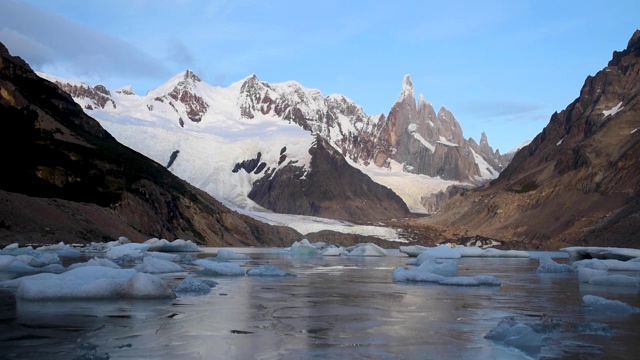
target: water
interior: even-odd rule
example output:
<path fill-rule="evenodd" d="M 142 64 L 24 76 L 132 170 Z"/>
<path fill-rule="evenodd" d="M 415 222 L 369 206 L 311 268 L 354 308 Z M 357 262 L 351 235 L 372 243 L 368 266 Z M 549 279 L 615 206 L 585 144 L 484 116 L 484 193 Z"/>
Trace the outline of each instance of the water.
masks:
<path fill-rule="evenodd" d="M 0 358 L 13 359 L 177 359 L 470 359 L 605 358 L 634 359 L 640 351 L 639 315 L 602 317 L 583 311 L 582 295 L 589 294 L 623 301 L 640 307 L 638 289 L 608 287 L 579 284 L 577 274 L 536 274 L 537 259 L 508 259 L 464 258 L 459 260 L 459 275 L 490 274 L 502 280 L 502 287 L 455 287 L 430 284 L 392 283 L 391 273 L 395 267 L 404 265 L 408 258 L 396 251 L 383 258 L 332 257 L 318 258 L 293 258 L 271 249 L 234 249 L 253 257 L 242 266 L 247 268 L 264 264 L 276 265 L 298 276 L 279 278 L 242 277 L 238 278 L 211 277 L 220 284 L 207 296 L 182 296 L 172 300 L 111 300 L 87 302 L 43 302 L 15 301 L 12 292 L 0 291 Z M 542 317 L 551 317 L 561 325 L 545 334 L 540 351 L 527 352 L 499 344 L 484 338 L 505 316 L 513 316 L 525 325 L 539 323 Z M 595 323 L 608 325 L 612 334 L 588 334 L 575 330 Z M 168 281 L 179 281 L 167 276 Z"/>

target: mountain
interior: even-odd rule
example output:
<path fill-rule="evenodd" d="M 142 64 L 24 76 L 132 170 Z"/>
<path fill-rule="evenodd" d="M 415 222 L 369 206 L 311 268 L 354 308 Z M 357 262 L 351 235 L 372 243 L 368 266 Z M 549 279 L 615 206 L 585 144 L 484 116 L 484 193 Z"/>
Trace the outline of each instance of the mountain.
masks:
<path fill-rule="evenodd" d="M 0 116 L 3 128 L 0 134 L 0 150 L 3 155 L 3 174 L 0 178 L 0 238 L 3 244 L 17 241 L 22 244 L 64 241 L 70 243 L 111 240 L 123 235 L 137 242 L 152 237 L 193 239 L 196 243 L 214 246 L 283 246 L 301 238 L 301 234 L 290 228 L 271 226 L 229 210 L 209 195 L 173 175 L 163 166 L 120 144 L 94 119 L 86 115 L 70 96 L 55 85 L 38 77 L 24 60 L 10 55 L 5 46 L 0 43 Z M 116 104 L 110 98 L 110 92 L 102 87 L 89 88 L 76 84 L 66 90 L 93 100 L 90 106 L 115 108 Z"/>
<path fill-rule="evenodd" d="M 364 221 L 408 216 L 410 212 L 428 212 L 420 202 L 421 197 L 455 184 L 474 186 L 495 178 L 506 164 L 506 158 L 491 149 L 484 133 L 479 144 L 462 136 L 462 130 L 452 113 L 443 107 L 436 116 L 432 107 L 422 98 L 417 109 L 409 75 L 405 77 L 402 94 L 388 115 L 367 115 L 362 108 L 343 95 L 323 96 L 318 90 L 308 89 L 293 81 L 271 85 L 252 75 L 225 88 L 206 84 L 193 71 L 187 70 L 143 96 L 135 95 L 130 87 L 111 92 L 100 85 L 94 86 L 41 74 L 74 96 L 75 100 L 121 142 L 159 162 L 167 165 L 172 172 L 231 206 L 239 209 L 323 216 L 341 220 Z M 315 157 L 336 160 L 331 166 Z M 395 194 L 382 189 L 376 183 L 390 188 Z M 325 164 L 321 172 L 313 164 Z M 340 173 L 359 174 L 345 177 Z M 356 189 L 362 185 L 367 192 Z M 292 200 L 294 191 L 298 200 Z"/>
<path fill-rule="evenodd" d="M 419 223 L 441 226 L 455 236 L 476 234 L 497 239 L 522 242 L 531 247 L 554 248 L 565 244 L 640 247 L 640 141 L 640 29 L 633 34 L 625 51 L 615 51 L 607 66 L 594 76 L 588 76 L 577 98 L 561 112 L 552 115 L 548 125 L 529 144 L 518 151 L 509 165 L 490 185 L 467 192 L 453 199 L 435 216 Z"/>

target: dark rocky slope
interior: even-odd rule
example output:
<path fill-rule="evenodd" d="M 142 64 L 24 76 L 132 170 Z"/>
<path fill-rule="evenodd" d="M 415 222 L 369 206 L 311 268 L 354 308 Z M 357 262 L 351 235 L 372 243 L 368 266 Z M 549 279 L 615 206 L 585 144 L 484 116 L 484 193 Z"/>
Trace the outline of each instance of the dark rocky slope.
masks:
<path fill-rule="evenodd" d="M 360 223 L 366 221 L 410 216 L 410 211 L 400 197 L 389 189 L 372 181 L 368 176 L 348 164 L 342 155 L 321 137 L 317 136 L 315 144 L 309 151 L 312 156 L 309 171 L 294 164 L 290 164 L 256 181 L 249 195 L 252 200 L 264 207 L 279 213 L 310 215 Z"/>
<path fill-rule="evenodd" d="M 553 248 L 568 244 L 640 247 L 640 30 L 635 32 L 625 51 L 615 52 L 607 67 L 586 79 L 578 98 L 563 111 L 553 114 L 549 123 L 531 143 L 519 151 L 506 169 L 489 186 L 468 192 L 457 197 L 435 216 L 419 223 L 442 226 L 453 236 L 476 234 L 511 241 L 520 241 L 532 247 Z"/>
<path fill-rule="evenodd" d="M 16 241 L 21 243 L 48 242 L 81 242 L 111 240 L 123 235 L 137 241 L 153 237 L 194 239 L 197 243 L 215 246 L 285 246 L 302 236 L 291 228 L 270 226 L 229 210 L 208 195 L 174 176 L 162 166 L 120 144 L 93 119 L 85 114 L 69 95 L 53 84 L 38 77 L 22 59 L 11 56 L 6 48 L 0 43 L 0 117 L 3 128 L 0 132 L 0 149 L 3 159 L 3 173 L 0 177 L 0 242 L 5 244 Z"/>

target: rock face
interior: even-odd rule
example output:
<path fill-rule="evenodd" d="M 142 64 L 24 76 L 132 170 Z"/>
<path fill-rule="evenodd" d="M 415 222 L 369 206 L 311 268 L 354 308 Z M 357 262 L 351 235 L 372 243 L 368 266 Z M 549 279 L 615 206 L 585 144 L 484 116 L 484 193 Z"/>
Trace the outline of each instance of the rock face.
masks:
<path fill-rule="evenodd" d="M 11 56 L 6 48 L 0 43 L 0 116 L 3 120 L 3 130 L 0 134 L 0 149 L 5 156 L 0 184 L 0 239 L 4 242 L 82 242 L 108 240 L 123 236 L 139 241 L 154 237 L 191 239 L 201 244 L 216 246 L 283 246 L 301 238 L 300 234 L 290 228 L 270 226 L 231 211 L 208 195 L 174 176 L 161 165 L 120 144 L 92 118 L 86 115 L 68 94 L 53 84 L 38 77 L 22 59 Z M 75 87 L 76 91 L 96 97 L 96 106 L 109 103 L 109 92 L 103 89 Z"/>
<path fill-rule="evenodd" d="M 410 212 L 402 200 L 391 190 L 374 182 L 367 176 L 358 170 L 350 166 L 340 153 L 321 137 L 317 135 L 315 144 L 309 151 L 311 158 L 310 171 L 291 163 L 274 173 L 267 169 L 267 176 L 260 178 L 254 185 L 249 195 L 252 200 L 264 207 L 279 213 L 300 214 L 357 222 L 410 216 Z"/>
<path fill-rule="evenodd" d="M 524 241 L 536 246 L 549 248 L 564 244 L 616 246 L 640 246 L 640 127 L 640 31 L 636 31 L 630 41 L 626 50 L 613 53 L 613 57 L 606 67 L 594 76 L 588 76 L 580 92 L 580 96 L 564 110 L 551 116 L 550 122 L 530 144 L 519 151 L 497 180 L 487 187 L 471 191 L 449 203 L 443 211 L 428 221 L 432 224 L 458 227 L 461 232 L 467 231 L 499 239 Z"/>

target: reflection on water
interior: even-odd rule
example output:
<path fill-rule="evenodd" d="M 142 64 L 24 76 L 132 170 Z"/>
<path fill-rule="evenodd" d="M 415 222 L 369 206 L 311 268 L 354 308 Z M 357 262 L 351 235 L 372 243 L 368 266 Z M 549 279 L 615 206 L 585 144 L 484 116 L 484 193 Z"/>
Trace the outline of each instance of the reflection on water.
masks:
<path fill-rule="evenodd" d="M 12 293 L 0 292 L 0 357 L 20 359 L 60 359 L 87 358 L 136 359 L 143 358 L 166 359 L 322 359 L 335 358 L 368 359 L 505 359 L 581 357 L 633 359 L 640 350 L 640 330 L 636 328 L 638 315 L 604 318 L 583 312 L 582 295 L 590 294 L 620 300 L 639 307 L 638 288 L 617 288 L 579 284 L 576 274 L 538 274 L 534 271 L 538 264 L 537 259 L 492 259 L 464 258 L 459 261 L 459 275 L 490 274 L 502 280 L 502 287 L 457 287 L 426 284 L 396 284 L 391 282 L 391 271 L 408 260 L 396 252 L 385 258 L 298 258 L 258 249 L 244 249 L 254 259 L 243 264 L 245 268 L 266 264 L 276 265 L 298 276 L 279 278 L 241 277 L 215 277 L 219 284 L 208 296 L 183 296 L 169 301 L 125 300 L 78 302 L 14 302 Z M 544 313 L 561 323 L 546 339 L 539 353 L 527 354 L 483 338 L 505 316 L 513 316 L 523 323 L 537 322 Z M 594 321 L 608 325 L 614 332 L 609 335 L 580 333 L 574 329 Z"/>

